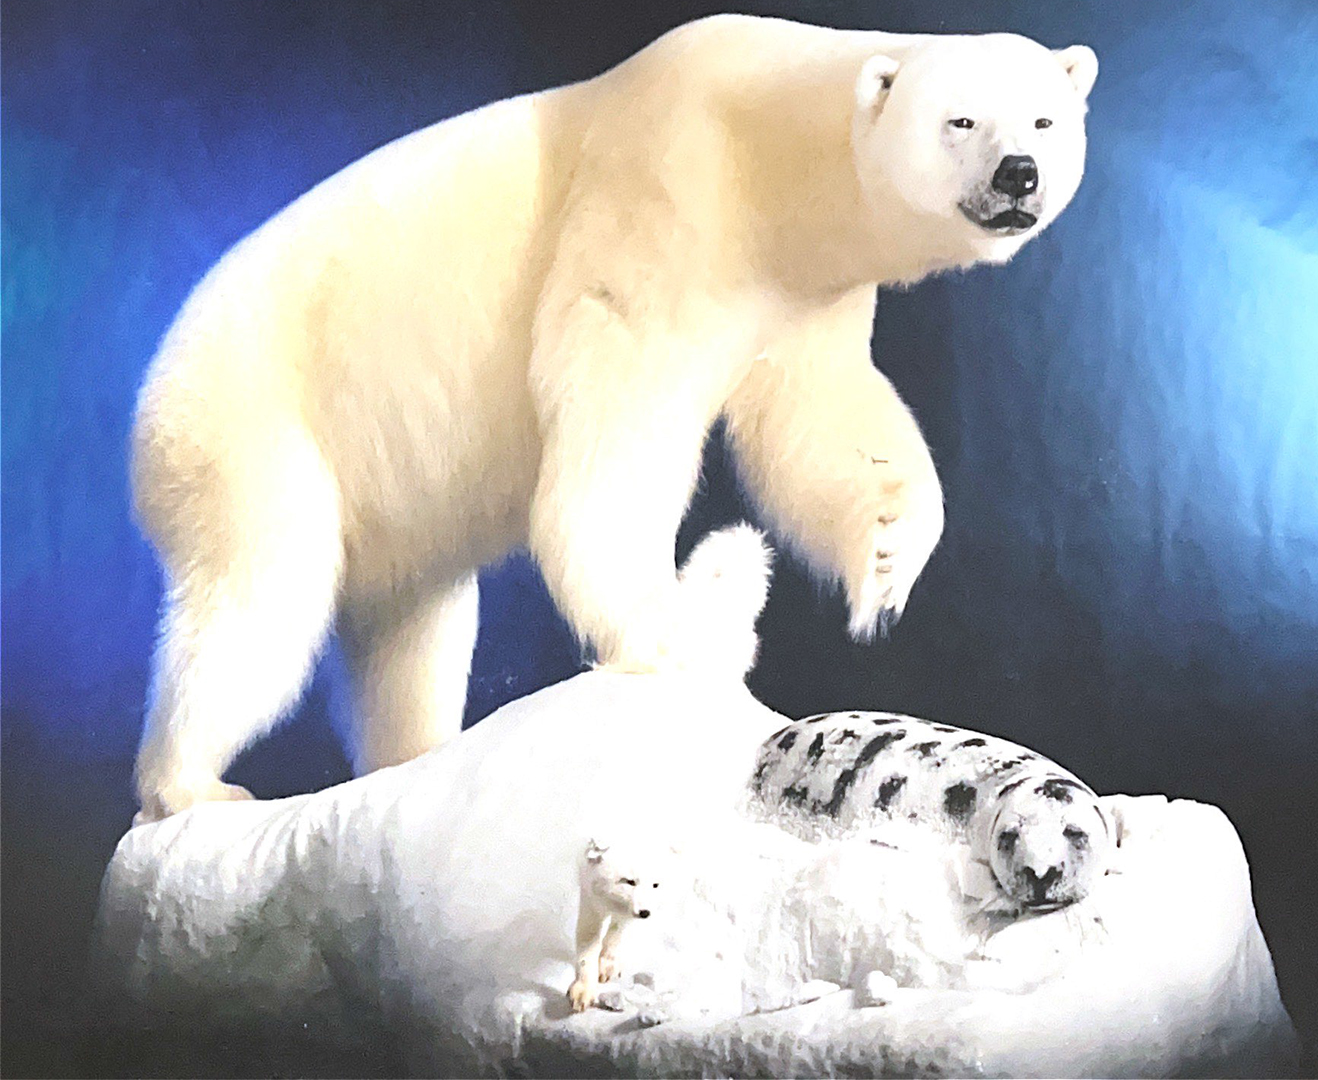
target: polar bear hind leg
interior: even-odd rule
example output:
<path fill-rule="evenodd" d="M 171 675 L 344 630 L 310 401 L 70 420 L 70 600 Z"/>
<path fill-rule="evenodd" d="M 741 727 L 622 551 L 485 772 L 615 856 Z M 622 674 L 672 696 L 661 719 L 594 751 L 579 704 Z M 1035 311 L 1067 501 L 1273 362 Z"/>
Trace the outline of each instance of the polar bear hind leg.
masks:
<path fill-rule="evenodd" d="M 153 658 L 152 692 L 137 764 L 138 824 L 158 820 L 199 802 L 250 797 L 242 788 L 222 782 L 223 773 L 242 749 L 265 732 L 296 702 L 330 626 L 342 563 L 338 493 L 332 477 L 309 435 L 285 432 L 264 452 L 254 446 L 242 474 L 209 468 L 173 469 L 186 483 L 169 488 L 157 484 L 148 498 L 159 499 L 162 488 L 171 493 L 168 501 L 139 508 L 165 565 L 167 584 L 159 642 Z M 184 516 L 205 521 L 204 528 L 173 528 Z"/>
<path fill-rule="evenodd" d="M 367 630 L 363 618 L 354 619 L 349 603 L 342 638 L 352 673 L 356 696 L 353 760 L 357 775 L 410 760 L 460 733 L 471 663 L 478 627 L 478 582 L 474 574 L 390 613 L 390 618 L 378 620 L 379 629 Z"/>

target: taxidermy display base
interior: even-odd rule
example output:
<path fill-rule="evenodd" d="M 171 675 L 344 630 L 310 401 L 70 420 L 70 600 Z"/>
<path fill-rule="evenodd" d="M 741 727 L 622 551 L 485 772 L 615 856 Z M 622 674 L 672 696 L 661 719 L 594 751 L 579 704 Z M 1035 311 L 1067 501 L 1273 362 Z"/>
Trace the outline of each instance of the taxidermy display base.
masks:
<path fill-rule="evenodd" d="M 276 801 L 204 805 L 125 835 L 103 880 L 95 962 L 99 987 L 122 1023 L 139 1027 L 202 1014 L 224 1023 L 253 1018 L 341 1032 L 383 1032 L 413 1074 L 594 1075 L 1264 1075 L 1292 1070 L 1295 1041 L 1251 902 L 1248 865 L 1234 829 L 1216 807 L 1155 796 L 1103 798 L 1122 828 L 1113 868 L 1080 903 L 1043 915 L 1020 915 L 993 908 L 993 880 L 944 843 L 874 843 L 862 836 L 809 842 L 747 812 L 745 795 L 761 742 L 788 722 L 730 682 L 593 671 L 513 703 L 433 754 L 317 794 Z M 599 852 L 650 897 L 650 916 L 627 920 L 615 951 L 620 976 L 598 986 L 598 1003 L 575 1014 L 570 1005 L 583 852 Z"/>

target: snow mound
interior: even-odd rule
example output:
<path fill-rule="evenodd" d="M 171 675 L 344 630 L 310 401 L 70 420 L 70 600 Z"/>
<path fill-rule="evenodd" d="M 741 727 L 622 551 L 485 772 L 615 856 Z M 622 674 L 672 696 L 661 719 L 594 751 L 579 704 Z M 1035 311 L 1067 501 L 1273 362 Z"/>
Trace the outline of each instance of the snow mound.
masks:
<path fill-rule="evenodd" d="M 742 812 L 758 745 L 786 722 L 738 685 L 691 676 L 643 676 L 594 671 L 509 705 L 438 752 L 323 792 L 274 802 L 209 804 L 125 835 L 106 873 L 98 919 L 96 968 L 101 988 L 126 1023 L 141 1024 L 196 1011 L 220 1021 L 287 1018 L 345 1032 L 372 1022 L 391 1033 L 414 1074 L 977 1075 L 1132 1076 L 1284 1073 L 1294 1068 L 1295 1037 L 1278 995 L 1270 957 L 1253 912 L 1246 859 L 1232 826 L 1217 808 L 1155 796 L 1107 798 L 1123 827 L 1116 868 L 1080 905 L 1040 917 L 987 921 L 967 899 L 986 887 L 948 851 L 927 843 L 807 842 Z M 606 984 L 598 1007 L 573 1016 L 564 997 L 573 974 L 578 859 L 593 836 L 636 837 L 663 847 L 661 903 L 623 936 L 621 981 Z"/>

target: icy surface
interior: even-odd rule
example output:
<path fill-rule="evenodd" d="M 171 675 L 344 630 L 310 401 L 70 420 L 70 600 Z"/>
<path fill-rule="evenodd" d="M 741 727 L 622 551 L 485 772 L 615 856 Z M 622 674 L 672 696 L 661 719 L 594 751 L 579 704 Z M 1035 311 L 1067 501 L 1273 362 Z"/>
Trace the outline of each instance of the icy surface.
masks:
<path fill-rule="evenodd" d="M 985 887 L 953 850 L 924 843 L 807 842 L 741 812 L 758 744 L 786 722 L 737 686 L 696 679 L 591 672 L 510 705 L 435 754 L 314 795 L 265 803 L 208 805 L 129 833 L 121 842 L 104 880 L 98 930 L 98 977 L 127 1020 L 198 1008 L 216 1019 L 318 1016 L 330 1027 L 383 1023 L 418 1073 L 798 1075 L 1260 1075 L 1292 1069 L 1294 1036 L 1278 996 L 1270 957 L 1253 913 L 1246 860 L 1234 830 L 1216 807 L 1155 797 L 1107 799 L 1123 825 L 1116 867 L 1082 904 L 1018 921 L 985 920 L 970 899 Z M 578 859 L 587 840 L 602 835 L 653 845 L 665 871 L 654 917 L 629 926 L 619 954 L 624 974 L 595 1008 L 573 1017 L 563 995 L 573 976 Z"/>

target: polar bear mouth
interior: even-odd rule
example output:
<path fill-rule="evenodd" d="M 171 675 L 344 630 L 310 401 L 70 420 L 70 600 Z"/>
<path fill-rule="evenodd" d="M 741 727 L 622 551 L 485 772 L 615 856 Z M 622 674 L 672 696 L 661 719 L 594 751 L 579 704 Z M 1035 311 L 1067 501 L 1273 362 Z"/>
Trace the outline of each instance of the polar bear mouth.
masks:
<path fill-rule="evenodd" d="M 963 204 L 959 207 L 968 219 L 985 230 L 1000 235 L 1016 235 L 1027 231 L 1037 223 L 1037 216 L 1019 207 L 1012 207 L 988 217 L 982 217 L 973 212 L 967 205 Z"/>

